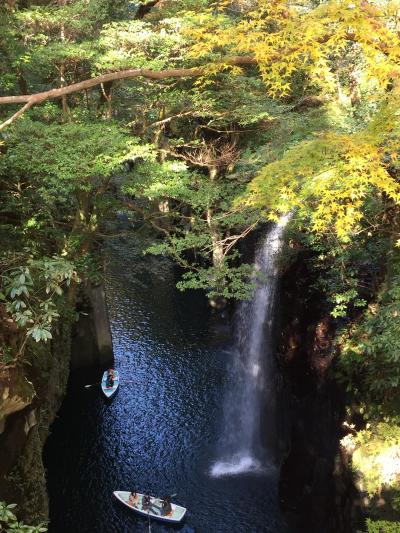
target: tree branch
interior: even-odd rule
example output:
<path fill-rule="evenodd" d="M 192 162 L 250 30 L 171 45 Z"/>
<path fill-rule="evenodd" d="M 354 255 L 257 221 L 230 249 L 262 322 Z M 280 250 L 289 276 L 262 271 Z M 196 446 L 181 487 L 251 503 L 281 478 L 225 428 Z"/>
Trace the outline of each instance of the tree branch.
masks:
<path fill-rule="evenodd" d="M 185 116 L 192 115 L 194 112 L 194 110 L 189 110 L 191 111 L 182 112 L 172 116 L 166 118 L 162 120 L 157 121 L 150 124 L 149 123 L 149 127 L 153 127 L 165 124 L 171 121 L 176 118 L 179 118 Z"/>
<path fill-rule="evenodd" d="M 107 82 L 142 77 L 148 79 L 161 80 L 169 78 L 199 77 L 207 72 L 207 65 L 199 67 L 176 69 L 168 69 L 160 71 L 155 71 L 148 69 L 131 69 L 110 73 L 62 87 L 42 92 L 29 95 L 6 96 L 0 97 L 0 105 L 24 103 L 29 105 L 23 107 L 12 117 L 0 125 L 0 130 L 13 122 L 23 114 L 28 109 L 33 106 L 48 100 L 60 98 L 66 95 L 85 90 Z M 254 57 L 250 56 L 234 56 L 225 59 L 218 64 L 222 65 L 253 65 L 257 63 Z"/>
<path fill-rule="evenodd" d="M 138 8 L 136 12 L 134 17 L 136 20 L 140 20 L 144 18 L 147 14 L 151 12 L 152 8 L 157 5 L 160 1 L 161 0 L 151 0 L 149 1 L 141 4 Z"/>
<path fill-rule="evenodd" d="M 100 84 L 120 80 L 141 77 L 149 79 L 160 80 L 171 78 L 197 77 L 203 75 L 207 72 L 208 65 L 204 65 L 199 67 L 176 69 L 168 69 L 160 71 L 155 71 L 148 69 L 131 69 L 110 73 L 59 88 L 30 95 L 6 96 L 0 97 L 0 105 L 7 104 L 29 103 L 29 106 L 25 106 L 9 119 L 0 125 L 0 131 L 13 122 L 23 114 L 30 107 L 51 99 L 60 98 L 69 94 L 89 89 Z M 223 66 L 224 65 L 236 66 L 247 65 L 257 65 L 257 60 L 251 55 L 245 56 L 233 56 L 212 64 L 215 70 L 215 65 Z M 374 43 L 377 50 L 387 55 L 387 43 L 378 41 Z M 329 33 L 315 41 L 321 45 L 326 43 L 333 35 Z M 354 33 L 350 32 L 344 36 L 344 40 L 358 42 Z M 270 58 L 270 62 L 275 62 L 281 57 L 281 53 L 276 55 L 278 56 Z"/>
<path fill-rule="evenodd" d="M 7 127 L 9 125 L 16 121 L 21 115 L 31 107 L 32 107 L 33 103 L 28 101 L 25 105 L 21 108 L 17 112 L 4 122 L 0 124 L 0 131 Z"/>

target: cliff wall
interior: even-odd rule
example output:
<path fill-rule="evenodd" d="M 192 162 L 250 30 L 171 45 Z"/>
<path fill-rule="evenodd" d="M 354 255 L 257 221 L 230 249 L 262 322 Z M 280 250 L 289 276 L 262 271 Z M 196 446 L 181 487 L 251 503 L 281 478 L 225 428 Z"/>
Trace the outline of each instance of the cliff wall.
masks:
<path fill-rule="evenodd" d="M 43 343 L 30 342 L 26 352 L 25 363 L 2 372 L 0 383 L 0 499 L 11 503 L 17 503 L 21 517 L 28 523 L 36 523 L 48 520 L 48 501 L 46 485 L 46 475 L 42 458 L 42 451 L 51 426 L 60 407 L 66 390 L 71 364 L 71 353 L 75 368 L 82 366 L 93 365 L 104 367 L 112 365 L 113 359 L 111 337 L 103 286 L 87 287 L 78 295 L 78 303 L 85 302 L 85 313 L 80 315 L 77 323 L 75 309 L 66 304 L 55 328 L 51 342 Z"/>
<path fill-rule="evenodd" d="M 345 403 L 343 394 L 333 377 L 334 353 L 332 343 L 335 331 L 335 325 L 319 292 L 310 290 L 312 275 L 307 269 L 307 262 L 301 256 L 283 276 L 280 306 L 281 314 L 281 324 L 278 342 L 278 361 L 282 374 L 280 396 L 286 398 L 282 404 L 282 415 L 280 419 L 281 450 L 283 457 L 279 490 L 282 507 L 297 530 L 309 533 L 350 533 L 354 530 L 355 518 L 354 503 L 357 493 L 354 487 L 348 459 L 338 444 L 343 435 L 342 425 L 345 414 Z"/>

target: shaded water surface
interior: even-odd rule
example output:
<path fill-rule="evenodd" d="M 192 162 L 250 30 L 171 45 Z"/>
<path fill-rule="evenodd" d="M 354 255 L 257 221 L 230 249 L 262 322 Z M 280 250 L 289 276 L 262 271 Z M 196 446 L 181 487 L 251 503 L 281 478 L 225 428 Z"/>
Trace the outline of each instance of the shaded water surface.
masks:
<path fill-rule="evenodd" d="M 168 262 L 135 254 L 123 241 L 112 244 L 108 249 L 107 294 L 112 325 L 116 365 L 124 382 L 112 402 L 105 401 L 98 388 L 84 389 L 82 384 L 94 381 L 101 376 L 101 369 L 71 377 L 68 392 L 46 447 L 45 460 L 48 471 L 51 517 L 50 533 L 119 533 L 148 532 L 148 523 L 120 505 L 112 496 L 112 490 L 148 490 L 157 495 L 176 493 L 175 501 L 189 509 L 182 526 L 167 526 L 151 522 L 152 533 L 177 531 L 191 533 L 282 533 L 287 531 L 278 508 L 277 495 L 277 479 L 266 473 L 217 478 L 209 476 L 223 419 L 223 394 L 227 369 L 232 363 L 233 353 L 231 332 L 213 317 L 200 293 L 179 293 L 175 288 L 174 271 Z"/>

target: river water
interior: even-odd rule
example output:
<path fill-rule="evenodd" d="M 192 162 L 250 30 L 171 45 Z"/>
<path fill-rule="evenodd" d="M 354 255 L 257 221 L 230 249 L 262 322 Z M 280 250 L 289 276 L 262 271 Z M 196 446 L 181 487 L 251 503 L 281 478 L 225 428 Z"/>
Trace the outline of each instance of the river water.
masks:
<path fill-rule="evenodd" d="M 120 239 L 110 244 L 107 251 L 107 296 L 112 327 L 116 366 L 120 372 L 122 383 L 114 399 L 107 403 L 96 386 L 86 390 L 82 385 L 99 379 L 102 369 L 94 369 L 71 376 L 67 394 L 45 448 L 45 462 L 48 473 L 51 518 L 50 533 L 137 533 L 149 531 L 147 522 L 121 506 L 112 496 L 113 489 L 147 491 L 158 495 L 177 493 L 173 500 L 189 509 L 182 526 L 167 526 L 152 522 L 151 531 L 156 533 L 176 531 L 190 533 L 283 533 L 288 531 L 278 505 L 276 471 L 267 469 L 235 476 L 217 477 L 210 475 L 223 422 L 223 398 L 228 372 L 234 357 L 233 336 L 229 327 L 211 313 L 201 293 L 191 292 L 181 293 L 175 287 L 175 271 L 168 261 L 139 254 L 129 243 Z"/>

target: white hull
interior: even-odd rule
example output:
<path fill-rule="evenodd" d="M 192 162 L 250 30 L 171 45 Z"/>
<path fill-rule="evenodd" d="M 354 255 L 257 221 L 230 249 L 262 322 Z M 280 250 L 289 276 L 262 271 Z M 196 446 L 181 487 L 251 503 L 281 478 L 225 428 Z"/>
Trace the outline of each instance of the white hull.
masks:
<path fill-rule="evenodd" d="M 106 371 L 105 371 L 102 378 L 101 385 L 102 390 L 104 394 L 107 398 L 111 398 L 116 392 L 118 390 L 119 384 L 119 375 L 118 371 L 114 371 L 114 383 L 113 387 L 107 387 L 106 385 L 108 372 Z"/>
<path fill-rule="evenodd" d="M 130 503 L 129 500 L 130 492 L 124 491 L 114 491 L 113 493 L 116 498 L 128 508 L 140 515 L 147 518 L 149 517 L 155 520 L 170 523 L 180 523 L 186 513 L 186 508 L 180 506 L 175 504 L 171 504 L 172 512 L 168 515 L 164 516 L 161 514 L 162 500 L 158 498 L 151 497 L 150 500 L 151 504 L 149 510 L 143 510 L 142 507 L 143 494 L 137 493 L 137 497 L 134 504 Z"/>

